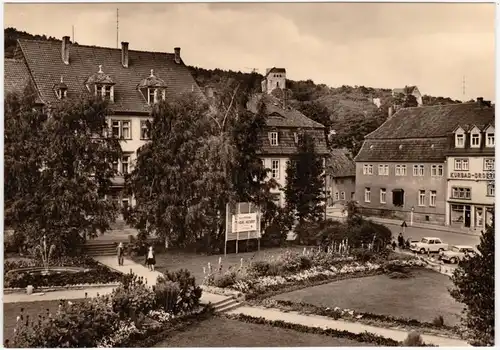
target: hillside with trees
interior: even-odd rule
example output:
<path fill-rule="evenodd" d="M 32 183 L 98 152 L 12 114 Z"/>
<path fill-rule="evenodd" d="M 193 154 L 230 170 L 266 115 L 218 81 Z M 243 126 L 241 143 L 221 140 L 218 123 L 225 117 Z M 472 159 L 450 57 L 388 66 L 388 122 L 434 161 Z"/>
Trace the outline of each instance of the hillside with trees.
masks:
<path fill-rule="evenodd" d="M 329 137 L 329 145 L 333 147 L 348 148 L 354 156 L 359 151 L 365 135 L 376 129 L 387 119 L 389 107 L 395 103 L 391 88 L 374 88 L 362 86 L 350 86 L 330 87 L 324 84 L 316 84 L 311 80 L 299 81 L 287 80 L 287 92 L 286 97 L 289 104 L 313 119 L 327 126 Z M 261 74 L 255 73 L 216 69 L 207 69 L 190 66 L 191 73 L 202 89 L 209 86 L 214 87 L 229 79 L 238 82 L 253 80 L 257 82 L 253 88 L 258 92 L 260 88 L 258 82 L 264 78 Z M 34 35 L 11 28 L 4 29 L 5 58 L 13 57 L 13 55 L 17 39 L 54 40 L 58 39 L 41 35 Z M 457 103 L 462 102 L 446 97 L 436 97 L 425 95 L 423 97 L 424 105 L 437 105 Z M 373 98 L 380 99 L 380 107 L 374 104 Z M 410 102 L 407 106 L 412 106 Z"/>

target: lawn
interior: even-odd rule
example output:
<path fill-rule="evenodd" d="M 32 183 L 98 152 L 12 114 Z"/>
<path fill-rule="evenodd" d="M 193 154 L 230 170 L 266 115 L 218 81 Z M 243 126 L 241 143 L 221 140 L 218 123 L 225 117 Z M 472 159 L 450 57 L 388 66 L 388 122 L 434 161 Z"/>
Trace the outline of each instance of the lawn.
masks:
<path fill-rule="evenodd" d="M 39 314 L 46 315 L 46 310 L 49 309 L 50 313 L 54 314 L 58 310 L 59 300 L 50 300 L 46 301 L 27 302 L 17 303 L 3 303 L 4 317 L 3 321 L 4 325 L 4 339 L 12 339 L 16 325 L 16 317 L 20 314 L 21 308 L 24 308 L 24 316 L 29 315 L 29 318 L 33 320 L 37 320 Z M 70 300 L 74 303 L 80 301 L 78 298 L 74 300 Z"/>
<path fill-rule="evenodd" d="M 219 257 L 221 257 L 224 270 L 233 264 L 239 266 L 241 257 L 246 265 L 251 259 L 258 260 L 263 260 L 273 255 L 275 256 L 287 250 L 303 251 L 304 247 L 293 247 L 289 248 L 279 248 L 263 249 L 259 252 L 253 252 L 234 254 L 229 254 L 225 257 L 223 255 L 214 255 L 210 256 L 198 254 L 181 252 L 174 252 L 158 253 L 156 256 L 156 270 L 162 272 L 166 269 L 170 270 L 187 269 L 194 275 L 198 284 L 202 283 L 204 278 L 203 267 L 207 267 L 208 261 L 214 267 L 218 266 Z M 133 260 L 140 264 L 144 264 L 144 257 L 134 257 Z"/>
<path fill-rule="evenodd" d="M 414 277 L 406 279 L 392 279 L 386 275 L 381 275 L 343 280 L 331 283 L 299 290 L 275 296 L 274 299 L 301 302 L 327 307 L 336 307 L 352 309 L 361 312 L 367 312 L 375 314 L 389 315 L 402 318 L 413 318 L 422 321 L 432 322 L 437 315 L 442 315 L 446 324 L 452 326 L 459 323 L 462 305 L 458 303 L 449 295 L 448 288 L 452 283 L 449 277 L 433 271 L 419 269 L 412 272 Z"/>
<path fill-rule="evenodd" d="M 266 325 L 260 325 L 247 323 L 215 317 L 190 327 L 182 331 L 176 332 L 166 339 L 154 346 L 157 347 L 318 347 L 365 346 L 373 346 L 373 345 L 354 341 L 346 339 L 342 339 L 278 328 Z"/>

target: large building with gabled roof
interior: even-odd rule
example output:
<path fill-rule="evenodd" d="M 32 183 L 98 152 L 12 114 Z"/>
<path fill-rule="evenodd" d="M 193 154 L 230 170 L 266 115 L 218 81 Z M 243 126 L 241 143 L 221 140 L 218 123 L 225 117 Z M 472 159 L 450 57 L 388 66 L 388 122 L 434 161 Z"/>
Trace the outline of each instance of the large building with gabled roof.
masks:
<path fill-rule="evenodd" d="M 121 175 L 114 180 L 115 190 L 114 198 L 122 205 L 128 205 L 132 199 L 122 195 L 125 174 L 131 171 L 133 163 L 137 156 L 137 150 L 148 141 L 147 123 L 153 104 L 158 101 L 191 92 L 205 98 L 181 57 L 179 47 L 173 48 L 173 53 L 139 51 L 129 49 L 129 43 L 123 41 L 120 48 L 111 48 L 73 44 L 67 35 L 60 41 L 19 40 L 13 58 L 5 60 L 4 84 L 5 92 L 23 93 L 26 85 L 30 83 L 37 93 L 36 101 L 43 105 L 55 104 L 62 100 L 80 96 L 85 93 L 91 93 L 102 96 L 109 101 L 109 107 L 114 113 L 109 118 L 110 128 L 115 135 L 121 138 L 123 157 L 114 163 Z"/>
<path fill-rule="evenodd" d="M 478 134 L 486 134 L 484 128 L 494 121 L 494 108 L 490 103 L 479 98 L 477 102 L 445 105 L 402 108 L 377 129 L 366 136 L 360 151 L 355 158 L 356 164 L 356 198 L 365 213 L 369 215 L 390 217 L 413 222 L 422 222 L 440 224 L 449 224 L 448 209 L 449 205 L 448 180 L 451 165 L 447 163 L 447 158 L 453 147 L 454 134 L 457 127 L 467 125 L 478 125 Z M 473 171 L 468 168 L 467 172 Z"/>

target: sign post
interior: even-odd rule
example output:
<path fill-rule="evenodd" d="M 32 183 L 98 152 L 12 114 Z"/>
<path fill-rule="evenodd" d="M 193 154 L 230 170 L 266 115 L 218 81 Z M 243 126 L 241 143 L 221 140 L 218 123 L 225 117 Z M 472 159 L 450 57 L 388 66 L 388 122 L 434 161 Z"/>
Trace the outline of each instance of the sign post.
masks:
<path fill-rule="evenodd" d="M 261 236 L 260 227 L 261 216 L 260 209 L 248 202 L 242 202 L 233 206 L 228 203 L 226 206 L 226 224 L 225 247 L 224 253 L 227 255 L 227 241 L 236 241 L 236 253 L 238 253 L 238 244 L 240 240 L 258 239 L 258 248 L 260 252 L 260 240 Z"/>

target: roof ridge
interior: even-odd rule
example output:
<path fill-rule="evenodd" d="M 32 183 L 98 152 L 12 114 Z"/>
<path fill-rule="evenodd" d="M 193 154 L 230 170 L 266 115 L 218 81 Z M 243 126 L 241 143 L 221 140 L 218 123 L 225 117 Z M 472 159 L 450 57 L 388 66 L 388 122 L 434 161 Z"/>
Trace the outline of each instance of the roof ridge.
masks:
<path fill-rule="evenodd" d="M 115 48 L 102 46 L 92 45 L 88 45 L 72 43 L 70 44 L 79 47 L 90 48 L 94 48 L 110 50 L 116 50 L 121 52 L 121 48 Z M 46 43 L 50 43 L 57 42 L 61 43 L 63 41 L 58 39 L 54 40 L 40 40 L 22 39 L 18 39 L 18 41 L 29 42 Z M 132 52 L 148 53 L 159 54 L 163 54 L 174 55 L 176 54 L 171 52 L 155 51 L 148 51 L 129 49 L 129 53 Z"/>

